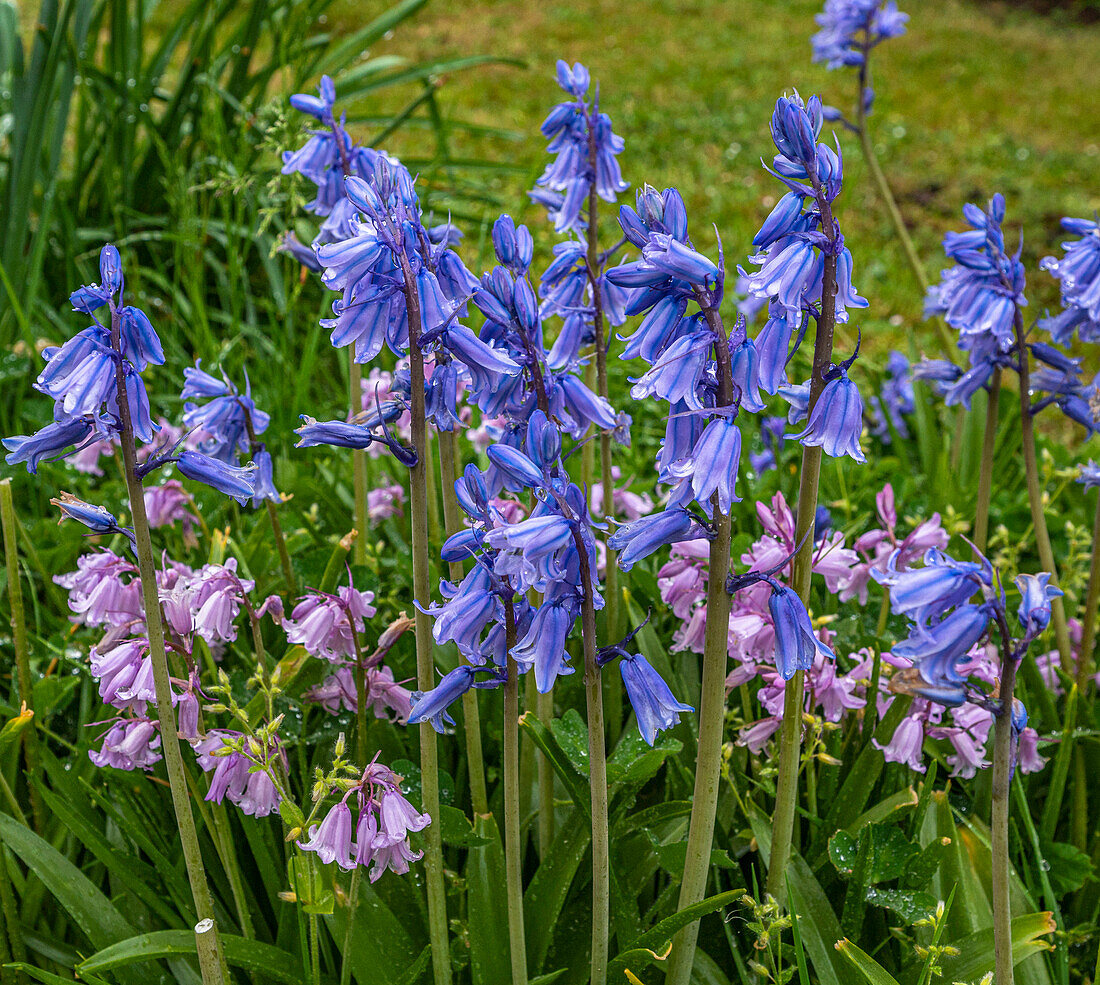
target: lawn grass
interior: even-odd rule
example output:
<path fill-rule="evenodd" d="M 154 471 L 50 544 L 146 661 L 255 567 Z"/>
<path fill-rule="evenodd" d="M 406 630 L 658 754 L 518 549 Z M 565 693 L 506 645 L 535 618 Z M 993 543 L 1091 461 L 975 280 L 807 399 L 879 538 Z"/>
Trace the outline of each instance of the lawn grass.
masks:
<path fill-rule="evenodd" d="M 530 185 L 546 160 L 538 125 L 558 95 L 552 69 L 558 56 L 585 62 L 601 85 L 602 103 L 628 145 L 620 160 L 631 184 L 678 185 L 687 200 L 694 239 L 704 250 L 714 250 L 717 225 L 730 267 L 743 262 L 753 234 L 777 197 L 778 184 L 761 169 L 759 160 L 772 154 L 767 124 L 775 96 L 794 87 L 849 109 L 855 84 L 853 74 L 812 65 L 809 41 L 820 2 L 637 0 L 628 4 L 437 0 L 379 50 L 417 58 L 478 51 L 521 58 L 527 67 L 491 67 L 446 79 L 443 102 L 452 119 L 514 129 L 520 136 L 514 144 L 488 143 L 456 133 L 456 153 L 483 152 L 527 167 Z M 877 98 L 872 123 L 879 152 L 930 275 L 940 270 L 942 233 L 959 227 L 961 204 L 1002 191 L 1008 202 L 1007 231 L 1023 226 L 1033 311 L 1058 301 L 1053 284 L 1036 264 L 1059 243 L 1058 219 L 1065 214 L 1090 215 L 1100 207 L 1100 105 L 1092 96 L 1100 87 L 1100 27 L 988 4 L 928 0 L 900 5 L 911 13 L 908 34 L 878 48 L 873 61 Z M 883 329 L 865 336 L 869 353 L 881 358 L 886 346 L 902 344 L 909 328 L 931 349 L 936 344 L 920 323 L 920 296 L 864 168 L 855 135 L 840 132 L 848 181 L 837 211 L 855 259 L 856 285 L 872 304 L 861 324 Z M 513 213 L 547 236 L 541 211 L 525 201 L 525 185 L 510 175 L 493 179 L 495 193 L 514 202 Z M 334 26 L 354 26 L 363 16 L 353 4 L 341 0 L 333 9 Z M 413 154 L 415 135 L 403 134 L 394 150 Z"/>

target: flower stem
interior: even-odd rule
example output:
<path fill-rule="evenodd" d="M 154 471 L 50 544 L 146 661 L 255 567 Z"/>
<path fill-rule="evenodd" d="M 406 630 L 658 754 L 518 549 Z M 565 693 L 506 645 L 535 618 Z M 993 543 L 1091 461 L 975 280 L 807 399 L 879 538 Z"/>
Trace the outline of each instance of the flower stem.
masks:
<path fill-rule="evenodd" d="M 199 922 L 212 920 L 210 946 L 217 955 L 216 974 L 203 970 L 204 985 L 223 983 L 228 977 L 194 819 L 189 802 L 186 778 L 171 700 L 172 696 L 156 578 L 156 571 L 141 482 L 137 477 L 134 432 L 126 387 L 125 366 L 121 353 L 120 322 L 119 311 L 111 304 L 111 344 L 116 354 L 116 386 L 119 422 L 119 434 L 135 542 L 156 700 L 155 704 L 167 774 L 188 877 Z"/>
<path fill-rule="evenodd" d="M 786 897 L 786 867 L 792 843 L 797 800 L 804 690 L 804 672 L 800 670 L 786 683 L 780 741 L 780 757 L 767 884 L 767 892 L 778 901 Z M 806 446 L 803 450 L 796 518 L 795 543 L 801 545 L 793 561 L 792 570 L 792 586 L 805 607 L 809 609 L 814 541 L 813 532 L 818 496 L 822 454 L 821 446 Z M 837 256 L 826 251 L 823 272 L 821 310 L 817 319 L 808 411 L 810 415 L 825 385 L 824 375 L 831 364 L 835 323 L 835 301 L 837 290 Z M 831 207 L 819 189 L 818 204 L 821 211 L 821 225 L 830 240 L 835 239 L 836 231 Z"/>
<path fill-rule="evenodd" d="M 539 806 L 538 813 L 538 831 L 539 859 L 546 859 L 552 848 L 555 830 L 554 801 L 554 775 L 553 768 L 547 757 L 538 752 L 537 757 L 537 775 Z M 537 717 L 549 729 L 553 718 L 553 691 L 544 694 L 538 693 L 534 703 Z"/>
<path fill-rule="evenodd" d="M 354 522 L 359 534 L 354 547 L 354 559 L 356 564 L 365 564 L 367 560 L 367 531 L 370 525 L 368 501 L 368 458 L 366 450 L 354 450 L 352 454 L 353 474 Z M 354 345 L 349 350 L 350 378 L 349 393 L 350 413 L 353 418 L 362 411 L 362 367 L 355 359 Z"/>
<path fill-rule="evenodd" d="M 1058 574 L 1045 517 L 1042 491 L 1040 483 L 1035 443 L 1034 421 L 1030 406 L 1029 351 L 1025 343 L 1025 333 L 1021 311 L 1017 305 L 1014 318 L 1019 366 L 1019 387 L 1021 407 L 1021 439 L 1029 501 L 1038 552 L 1042 568 L 1050 573 L 1052 586 L 1058 584 Z M 1074 673 L 1070 640 L 1062 596 L 1053 599 L 1051 605 L 1057 647 L 1063 672 L 1070 676 Z"/>
<path fill-rule="evenodd" d="M 1100 498 L 1098 498 L 1094 521 L 1092 542 L 1094 546 L 1091 556 L 1090 571 L 1084 613 L 1082 619 L 1082 637 L 1077 666 L 1077 683 L 1080 700 L 1092 695 L 1092 689 L 1088 685 L 1094 666 L 1093 653 L 1096 637 L 1096 629 L 1098 610 L 1100 606 L 1100 550 L 1095 549 L 1100 540 Z"/>
<path fill-rule="evenodd" d="M 516 643 L 515 608 L 510 600 L 505 603 L 506 641 L 508 676 L 504 688 L 504 720 L 503 725 L 505 854 L 508 922 L 512 977 L 512 985 L 527 985 L 527 975 L 522 876 L 522 853 L 519 762 L 519 677 L 517 664 L 510 654 Z"/>
<path fill-rule="evenodd" d="M 355 654 L 355 678 L 357 703 L 356 710 L 356 723 L 357 737 L 356 748 L 357 764 L 361 769 L 365 768 L 368 762 L 366 737 L 367 725 L 367 701 L 366 668 L 363 657 L 361 644 L 352 614 L 348 611 L 347 616 Z"/>
<path fill-rule="evenodd" d="M 28 774 L 33 777 L 39 776 L 37 722 L 33 720 L 34 707 L 27 641 L 25 613 L 19 568 L 17 535 L 18 521 L 16 516 L 10 478 L 0 481 L 0 522 L 3 534 L 12 638 L 18 681 L 20 701 L 32 716 L 31 726 L 23 730 L 23 749 Z M 28 789 L 35 831 L 41 835 L 44 830 L 44 811 L 37 789 L 32 783 Z"/>
<path fill-rule="evenodd" d="M 406 256 L 400 253 L 409 329 L 411 437 L 418 461 L 410 470 L 410 502 L 414 599 L 425 606 L 429 600 L 427 447 L 424 364 L 423 354 L 419 346 L 421 312 L 414 276 Z M 439 808 L 438 754 L 435 730 L 426 722 L 420 725 L 422 808 L 434 821 L 425 829 L 425 869 L 427 889 L 429 933 L 433 958 L 433 974 L 436 985 L 450 985 L 452 978 L 449 948 Z M 436 684 L 430 617 L 418 606 L 415 613 L 415 632 L 418 688 L 429 692 Z"/>
<path fill-rule="evenodd" d="M 355 922 L 355 916 L 357 911 L 361 874 L 363 870 L 362 866 L 356 865 L 352 874 L 348 898 L 348 914 L 343 946 L 341 950 L 341 962 L 340 985 L 350 985 L 352 970 L 349 957 L 352 947 Z"/>
<path fill-rule="evenodd" d="M 488 814 L 489 810 L 477 692 L 471 689 L 463 695 L 463 717 L 472 806 L 475 814 Z M 439 432 L 439 454 L 445 530 L 448 537 L 456 533 L 462 528 L 461 512 L 454 486 L 458 476 L 455 431 L 440 431 Z M 449 562 L 449 579 L 456 584 L 463 576 L 462 562 Z"/>
<path fill-rule="evenodd" d="M 725 683 L 728 654 L 728 633 L 731 598 L 726 589 L 726 576 L 730 568 L 732 517 L 719 511 L 716 497 L 712 500 L 715 532 L 709 549 L 708 586 L 699 722 L 699 733 L 692 807 L 678 909 L 682 910 L 704 899 L 709 870 L 721 774 L 723 735 L 725 721 Z M 725 408 L 733 403 L 732 369 L 727 336 L 717 308 L 706 305 L 700 297 L 700 305 L 716 338 L 714 343 L 719 381 L 716 404 Z M 691 975 L 699 929 L 697 920 L 684 928 L 674 938 L 666 980 L 667 985 L 687 985 Z"/>
<path fill-rule="evenodd" d="M 311 974 L 311 985 L 320 985 L 321 979 L 319 948 L 319 922 L 316 914 L 310 914 L 308 918 Z"/>
<path fill-rule="evenodd" d="M 998 408 L 1002 374 L 1002 370 L 1000 366 L 994 369 L 991 379 L 987 402 L 985 427 L 976 506 L 974 543 L 980 552 L 985 553 L 987 544 L 988 526 L 992 481 L 993 461 L 998 421 Z"/>
<path fill-rule="evenodd" d="M 993 760 L 991 826 L 993 926 L 994 932 L 994 972 L 997 985 L 1013 985 L 1012 937 L 1010 903 L 1009 820 L 1009 799 L 1013 756 L 1012 711 L 1016 669 L 1016 662 L 1007 652 L 1003 659 L 999 695 L 1003 709 L 995 716 Z"/>
<path fill-rule="evenodd" d="M 592 932 L 590 985 L 605 985 L 607 979 L 610 899 L 608 804 L 605 733 L 601 674 L 597 659 L 597 632 L 589 556 L 578 527 L 574 526 L 573 539 L 580 561 L 580 580 L 582 588 L 582 635 L 584 656 L 591 808 L 592 854 L 592 905 L 591 928 Z"/>

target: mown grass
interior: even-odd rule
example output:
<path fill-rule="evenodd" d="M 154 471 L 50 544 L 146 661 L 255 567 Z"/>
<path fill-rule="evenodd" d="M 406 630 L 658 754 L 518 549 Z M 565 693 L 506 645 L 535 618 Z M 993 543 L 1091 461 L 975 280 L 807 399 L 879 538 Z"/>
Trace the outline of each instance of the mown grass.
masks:
<path fill-rule="evenodd" d="M 628 146 L 622 157 L 624 175 L 632 184 L 677 185 L 686 197 L 696 243 L 713 250 L 717 226 L 730 264 L 742 263 L 752 235 L 777 197 L 777 184 L 758 164 L 772 153 L 766 124 L 776 95 L 795 87 L 848 110 L 853 101 L 855 77 L 810 63 L 817 0 L 724 2 L 637 0 L 628 5 L 477 0 L 466 4 L 435 2 L 390 44 L 393 51 L 413 58 L 477 50 L 524 59 L 526 68 L 491 67 L 445 81 L 443 104 L 453 118 L 516 130 L 514 145 L 488 144 L 456 133 L 456 154 L 488 153 L 526 166 L 532 182 L 546 159 L 538 126 L 557 94 L 552 72 L 556 57 L 585 62 L 601 85 L 602 102 Z M 876 144 L 930 275 L 939 271 L 941 234 L 959 225 L 961 204 L 1002 191 L 1008 200 L 1008 229 L 1023 226 L 1033 308 L 1057 302 L 1051 282 L 1035 265 L 1059 241 L 1058 220 L 1064 214 L 1091 215 L 1100 205 L 1100 104 L 1088 95 L 1100 88 L 1100 27 L 993 5 L 929 0 L 901 6 L 911 12 L 908 34 L 881 47 L 873 57 L 877 100 L 872 121 Z M 848 178 L 838 212 L 856 262 L 857 286 L 872 303 L 863 324 L 889 323 L 866 338 L 870 353 L 881 354 L 911 329 L 930 346 L 935 344 L 920 323 L 920 296 L 868 177 L 854 135 L 840 132 Z M 514 202 L 513 213 L 546 234 L 540 211 L 529 204 L 513 175 L 493 179 L 494 192 Z M 332 9 L 337 28 L 358 24 L 362 15 L 353 4 L 342 1 Z M 414 152 L 416 136 L 406 133 L 395 144 L 397 152 Z"/>

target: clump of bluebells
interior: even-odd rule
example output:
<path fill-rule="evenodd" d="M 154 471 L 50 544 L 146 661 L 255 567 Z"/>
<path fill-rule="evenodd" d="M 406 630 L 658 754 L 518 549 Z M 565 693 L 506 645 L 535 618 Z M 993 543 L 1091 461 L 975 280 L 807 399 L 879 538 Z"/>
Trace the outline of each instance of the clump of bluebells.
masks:
<path fill-rule="evenodd" d="M 930 290 L 925 303 L 925 316 L 940 315 L 959 333 L 958 347 L 968 354 L 969 367 L 964 370 L 945 360 L 924 360 L 915 368 L 914 377 L 933 380 L 948 405 L 959 404 L 969 408 L 974 394 L 988 387 L 996 367 L 1020 373 L 1022 362 L 1034 360 L 1038 367 L 1027 376 L 1034 397 L 1030 411 L 1033 416 L 1048 406 L 1057 406 L 1065 416 L 1094 433 L 1098 426 L 1098 379 L 1086 382 L 1081 379 L 1082 362 L 1058 347 L 1070 342 L 1075 328 L 1083 329 L 1082 341 L 1091 336 L 1088 288 L 1100 282 L 1100 275 L 1089 262 L 1090 238 L 1086 235 L 1061 263 L 1049 257 L 1042 264 L 1063 281 L 1064 314 L 1039 320 L 1039 327 L 1050 332 L 1051 342 L 1030 341 L 1023 317 L 1026 277 L 1020 254 L 1022 243 L 1009 255 L 1002 228 L 1006 213 L 1004 196 L 996 194 L 985 209 L 968 203 L 963 210 L 971 230 L 946 235 L 944 249 L 956 265 L 943 271 L 941 281 Z M 1071 229 L 1088 229 L 1077 220 L 1068 220 Z M 1091 272 L 1095 283 L 1086 280 Z"/>

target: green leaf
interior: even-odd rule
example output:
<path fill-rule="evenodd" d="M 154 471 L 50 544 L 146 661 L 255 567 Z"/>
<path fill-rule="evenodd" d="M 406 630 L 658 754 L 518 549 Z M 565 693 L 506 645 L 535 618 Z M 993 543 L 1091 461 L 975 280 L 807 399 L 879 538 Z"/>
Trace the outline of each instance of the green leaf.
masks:
<path fill-rule="evenodd" d="M 72 676 L 61 677 L 51 676 L 39 680 L 32 686 L 32 691 L 35 713 L 43 723 L 60 707 L 67 702 L 81 682 L 81 678 Z"/>
<path fill-rule="evenodd" d="M 846 957 L 851 964 L 857 969 L 869 985 L 899 985 L 896 979 L 892 976 L 867 954 L 849 940 L 845 938 L 836 942 L 836 950 Z"/>
<path fill-rule="evenodd" d="M 566 757 L 578 774 L 587 779 L 589 773 L 588 754 L 588 734 L 587 725 L 575 708 L 569 708 L 561 718 L 554 719 L 549 723 L 552 733 Z"/>
<path fill-rule="evenodd" d="M 664 845 L 654 843 L 654 851 L 661 867 L 672 876 L 678 879 L 682 877 L 686 859 L 687 841 L 685 840 Z M 726 869 L 736 868 L 736 864 L 726 851 L 721 849 L 712 849 L 710 866 Z"/>
<path fill-rule="evenodd" d="M 56 975 L 25 963 L 20 962 L 2 965 L 2 967 L 21 971 L 31 979 L 44 985 L 73 985 L 73 980 Z M 103 980 L 95 976 L 90 976 L 84 980 L 90 985 L 108 985 Z"/>
<path fill-rule="evenodd" d="M 993 969 L 993 930 L 989 927 L 966 937 L 949 941 L 960 953 L 955 957 L 943 958 L 944 981 L 976 981 Z M 1050 912 L 1042 911 L 1015 917 L 1011 923 L 1012 953 L 1014 966 L 1033 954 L 1051 949 L 1051 945 L 1040 938 L 1054 933 L 1057 929 Z"/>
<path fill-rule="evenodd" d="M 662 733 L 653 747 L 650 747 L 636 730 L 632 728 L 624 733 L 607 762 L 607 776 L 609 785 L 643 783 L 652 777 L 660 768 L 666 758 L 681 751 L 682 743 L 672 737 L 666 732 Z"/>
<path fill-rule="evenodd" d="M 76 969 L 81 975 L 110 970 L 138 962 L 184 955 L 196 954 L 195 932 L 184 930 L 165 930 L 134 936 L 103 949 L 79 964 Z M 297 956 L 271 945 L 233 935 L 222 934 L 221 938 L 227 963 L 290 985 L 299 985 L 305 978 Z"/>
<path fill-rule="evenodd" d="M 36 875 L 47 889 L 68 913 L 96 948 L 105 948 L 132 935 L 134 929 L 111 903 L 76 866 L 45 841 L 7 815 L 0 813 L 0 838 Z"/>
<path fill-rule="evenodd" d="M 423 959 L 424 944 L 411 936 L 407 924 L 397 917 L 377 893 L 376 888 L 361 877 L 350 948 L 345 956 L 357 981 L 375 983 L 379 985 L 398 985 L 406 979 L 406 970 L 417 966 Z M 325 916 L 325 922 L 334 939 L 342 945 L 346 935 L 348 914 L 347 905 L 335 907 L 333 914 Z"/>
<path fill-rule="evenodd" d="M 553 933 L 579 865 L 589 845 L 591 835 L 589 819 L 578 812 L 573 812 L 556 836 L 550 850 L 542 860 L 524 895 L 525 931 L 530 971 L 535 972 L 541 971 L 553 937 Z"/>
<path fill-rule="evenodd" d="M 439 814 L 441 837 L 444 844 L 456 847 L 473 847 L 491 844 L 490 839 L 478 836 L 473 827 L 463 812 L 456 808 L 446 805 L 441 805 Z"/>
<path fill-rule="evenodd" d="M 873 905 L 889 909 L 900 915 L 907 924 L 929 917 L 934 913 L 937 901 L 928 893 L 916 890 L 883 889 L 876 887 L 869 887 L 866 893 L 866 900 Z"/>
<path fill-rule="evenodd" d="M 475 985 L 496 985 L 511 979 L 511 966 L 507 938 L 508 915 L 505 888 L 505 861 L 499 832 L 493 815 L 479 815 L 476 820 L 474 832 L 485 844 L 469 851 L 466 874 L 468 894 L 471 974 Z"/>
<path fill-rule="evenodd" d="M 1049 866 L 1046 870 L 1052 888 L 1060 899 L 1081 888 L 1084 883 L 1092 878 L 1094 869 L 1091 859 L 1072 844 L 1061 842 L 1046 842 L 1041 845 L 1041 859 L 1039 863 Z"/>
<path fill-rule="evenodd" d="M 900 882 L 901 888 L 915 888 L 928 885 L 946 856 L 951 842 L 949 838 L 944 837 L 933 841 L 929 844 L 917 855 L 910 859 L 906 866 Z"/>
<path fill-rule="evenodd" d="M 547 758 L 565 786 L 576 806 L 583 812 L 586 817 L 590 817 L 591 807 L 590 794 L 586 775 L 582 776 L 573 765 L 569 757 L 562 748 L 555 733 L 551 731 L 531 713 L 526 712 L 518 719 L 520 724 Z"/>
<path fill-rule="evenodd" d="M 656 961 L 666 960 L 671 946 L 672 939 L 678 931 L 706 915 L 733 904 L 744 894 L 743 888 L 718 894 L 670 915 L 630 943 L 630 947 L 615 957 L 608 966 L 608 981 L 620 981 L 626 968 L 635 971 Z"/>

